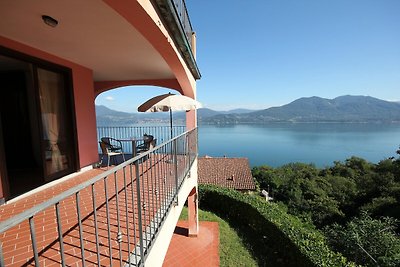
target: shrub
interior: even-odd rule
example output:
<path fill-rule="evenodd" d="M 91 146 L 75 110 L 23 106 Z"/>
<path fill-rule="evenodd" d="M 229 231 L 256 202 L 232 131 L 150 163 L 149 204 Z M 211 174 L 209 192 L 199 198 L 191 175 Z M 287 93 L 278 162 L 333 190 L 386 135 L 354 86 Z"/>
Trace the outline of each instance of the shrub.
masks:
<path fill-rule="evenodd" d="M 354 263 L 350 262 L 340 254 L 330 250 L 323 235 L 310 224 L 306 224 L 302 222 L 294 216 L 288 214 L 277 205 L 273 203 L 267 203 L 258 197 L 243 194 L 233 190 L 207 185 L 201 185 L 199 189 L 200 203 L 201 208 L 210 210 L 225 218 L 235 227 L 241 232 L 249 237 L 247 241 L 251 248 L 255 257 L 258 261 L 260 266 L 265 266 L 267 261 L 275 260 L 274 266 L 356 266 Z"/>

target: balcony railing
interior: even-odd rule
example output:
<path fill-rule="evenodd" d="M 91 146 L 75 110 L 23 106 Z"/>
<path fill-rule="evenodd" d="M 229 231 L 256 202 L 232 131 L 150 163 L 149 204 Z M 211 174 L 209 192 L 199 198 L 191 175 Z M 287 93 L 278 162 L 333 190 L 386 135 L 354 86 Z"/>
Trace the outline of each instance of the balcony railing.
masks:
<path fill-rule="evenodd" d="M 178 17 L 184 32 L 186 36 L 186 38 L 191 48 L 193 47 L 192 38 L 193 30 L 189 17 L 185 2 L 184 0 L 172 0 L 173 3 Z"/>
<path fill-rule="evenodd" d="M 194 53 L 195 49 L 195 44 L 192 37 L 193 33 L 193 29 L 190 21 L 188 12 L 186 7 L 185 0 L 152 0 L 156 8 L 160 14 L 177 46 L 182 56 L 185 60 L 189 68 L 195 79 L 200 79 L 201 77 L 200 71 L 198 67 L 196 62 Z"/>
<path fill-rule="evenodd" d="M 27 253 L 22 261 L 17 265 L 27 265 L 44 266 L 51 263 L 63 266 L 91 265 L 106 266 L 143 266 L 146 258 L 172 206 L 176 203 L 181 185 L 187 177 L 193 163 L 197 156 L 197 128 L 173 138 L 149 151 L 131 159 L 107 171 L 102 170 L 100 174 L 46 201 L 0 223 L 0 267 L 15 264 L 15 245 L 16 239 L 26 241 Z"/>
<path fill-rule="evenodd" d="M 98 141 L 100 141 L 102 137 L 111 137 L 117 139 L 128 140 L 132 138 L 142 138 L 144 134 L 153 135 L 157 142 L 155 143 L 159 144 L 164 143 L 164 141 L 171 139 L 171 130 L 170 126 L 116 126 L 104 126 L 100 127 L 97 127 L 97 131 Z M 172 137 L 180 135 L 186 131 L 186 126 L 172 126 Z M 122 142 L 124 152 L 132 155 L 132 145 L 128 142 Z M 100 149 L 98 153 L 101 153 Z"/>

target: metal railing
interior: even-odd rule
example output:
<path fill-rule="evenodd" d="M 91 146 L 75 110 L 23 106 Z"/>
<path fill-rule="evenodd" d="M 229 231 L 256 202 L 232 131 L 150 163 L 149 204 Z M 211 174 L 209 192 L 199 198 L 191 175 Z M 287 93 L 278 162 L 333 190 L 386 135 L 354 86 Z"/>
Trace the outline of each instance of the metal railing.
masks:
<path fill-rule="evenodd" d="M 128 140 L 132 138 L 142 138 L 144 134 L 153 135 L 159 145 L 167 140 L 171 139 L 171 130 L 170 126 L 112 126 L 103 126 L 101 127 L 97 127 L 97 137 L 99 142 L 102 137 L 111 137 L 117 139 Z M 172 126 L 172 137 L 178 136 L 186 131 L 186 126 Z M 124 153 L 132 154 L 132 145 L 128 142 L 123 142 L 122 144 Z M 99 148 L 99 154 L 101 151 Z"/>
<path fill-rule="evenodd" d="M 55 263 L 62 266 L 70 265 L 125 266 L 143 266 L 146 258 L 171 208 L 178 200 L 178 193 L 185 178 L 189 176 L 190 169 L 197 155 L 197 128 L 177 136 L 166 142 L 107 171 L 99 170 L 100 174 L 46 201 L 0 223 L 1 244 L 0 249 L 0 266 L 5 266 L 12 263 L 16 264 L 14 256 L 15 248 L 12 243 L 17 239 L 31 240 L 27 245 L 29 253 L 19 265 L 28 265 L 43 266 L 49 263 Z"/>
<path fill-rule="evenodd" d="M 192 46 L 193 48 L 192 39 L 193 29 L 190 21 L 188 12 L 186 7 L 185 0 L 172 0 L 173 3 L 178 17 L 184 32 L 187 40 L 191 48 Z"/>
<path fill-rule="evenodd" d="M 194 78 L 199 80 L 201 77 L 200 71 L 197 65 L 195 57 L 195 47 L 196 45 L 193 36 L 194 32 L 190 21 L 188 12 L 186 7 L 185 0 L 152 0 L 153 3 L 156 9 L 160 14 L 178 49 L 181 55 L 185 61 Z"/>

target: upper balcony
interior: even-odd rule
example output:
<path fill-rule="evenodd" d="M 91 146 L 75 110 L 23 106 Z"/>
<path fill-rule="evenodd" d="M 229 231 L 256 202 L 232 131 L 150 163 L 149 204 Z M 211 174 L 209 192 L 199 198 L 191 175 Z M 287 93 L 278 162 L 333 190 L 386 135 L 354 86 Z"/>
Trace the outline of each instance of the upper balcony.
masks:
<path fill-rule="evenodd" d="M 191 24 L 188 12 L 186 7 L 185 0 L 154 0 L 158 10 L 162 15 L 162 16 L 165 21 L 168 28 L 171 33 L 174 40 L 177 45 L 182 56 L 185 60 L 189 67 L 193 75 L 196 79 L 200 79 L 201 75 L 196 62 L 196 37 Z"/>
<path fill-rule="evenodd" d="M 174 89 L 187 96 L 195 97 L 194 81 L 200 78 L 200 73 L 195 60 L 195 39 L 184 1 L 171 0 L 143 1 L 123 1 L 119 0 L 97 1 L 62 0 L 57 2 L 44 0 L 30 1 L 16 0 L 14 1 L 1 1 L 0 6 L 0 15 L 2 19 L 0 26 L 0 45 L 30 55 L 62 65 L 69 67 L 74 71 L 79 66 L 92 71 L 96 94 L 111 88 L 115 88 L 125 85 L 147 85 L 162 86 Z"/>

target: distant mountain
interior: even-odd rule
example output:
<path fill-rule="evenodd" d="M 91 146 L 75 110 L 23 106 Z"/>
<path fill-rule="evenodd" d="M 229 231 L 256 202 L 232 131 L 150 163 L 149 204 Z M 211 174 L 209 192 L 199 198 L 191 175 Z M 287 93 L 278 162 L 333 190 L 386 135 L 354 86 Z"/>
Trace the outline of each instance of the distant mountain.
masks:
<path fill-rule="evenodd" d="M 246 113 L 255 112 L 255 110 L 245 109 L 237 108 L 239 109 L 235 109 L 227 111 L 222 112 L 222 113 L 229 114 L 233 113 L 237 114 L 241 114 Z"/>
<path fill-rule="evenodd" d="M 96 116 L 116 116 L 125 117 L 129 117 L 133 114 L 129 113 L 118 111 L 113 110 L 105 106 L 101 105 L 97 105 L 95 106 Z"/>
<path fill-rule="evenodd" d="M 236 109 L 228 111 L 217 111 L 205 108 L 199 109 L 197 113 L 200 124 L 224 124 L 247 123 L 259 124 L 273 122 L 400 122 L 400 102 L 390 102 L 367 96 L 352 96 L 348 95 L 339 97 L 332 99 L 328 99 L 317 97 L 306 97 L 298 99 L 288 104 L 278 107 L 274 107 L 257 111 L 242 109 Z M 152 113 L 129 113 L 112 110 L 104 106 L 96 106 L 96 114 L 98 126 L 119 126 L 146 123 L 166 123 L 170 120 L 168 112 Z M 182 124 L 185 120 L 185 112 L 173 112 L 173 116 L 174 124 Z"/>
<path fill-rule="evenodd" d="M 124 125 L 137 123 L 138 121 L 136 114 L 117 111 L 110 109 L 105 106 L 101 106 L 95 105 L 97 125 L 100 126 L 111 126 Z"/>
<path fill-rule="evenodd" d="M 113 110 L 105 106 L 100 105 L 96 105 L 96 114 L 97 122 L 98 126 L 113 126 L 111 125 L 119 126 L 136 124 L 143 123 L 164 123 L 169 122 L 169 112 L 147 113 L 130 113 L 118 111 Z M 229 111 L 217 111 L 206 108 L 200 108 L 197 113 L 198 115 L 198 119 L 200 120 L 214 116 L 220 114 L 228 114 L 235 113 L 239 114 L 249 112 L 253 110 L 245 109 L 236 109 Z M 174 123 L 184 123 L 186 116 L 185 111 L 173 111 L 173 117 Z"/>
<path fill-rule="evenodd" d="M 201 108 L 197 110 L 197 115 L 199 120 L 202 119 L 214 116 L 220 114 L 221 114 L 221 112 L 206 108 Z"/>
<path fill-rule="evenodd" d="M 203 123 L 221 124 L 242 123 L 255 123 L 278 122 L 400 122 L 400 104 L 395 102 L 390 102 L 367 96 L 352 96 L 348 95 L 338 97 L 334 99 L 327 99 L 316 97 L 301 98 L 280 107 L 274 107 L 263 110 L 248 113 L 238 114 L 219 114 L 202 120 Z"/>
<path fill-rule="evenodd" d="M 167 122 L 169 118 L 167 113 L 130 113 L 118 111 L 113 110 L 105 106 L 100 105 L 96 105 L 96 120 L 98 126 L 120 126 L 137 124 L 142 123 L 162 123 Z"/>

